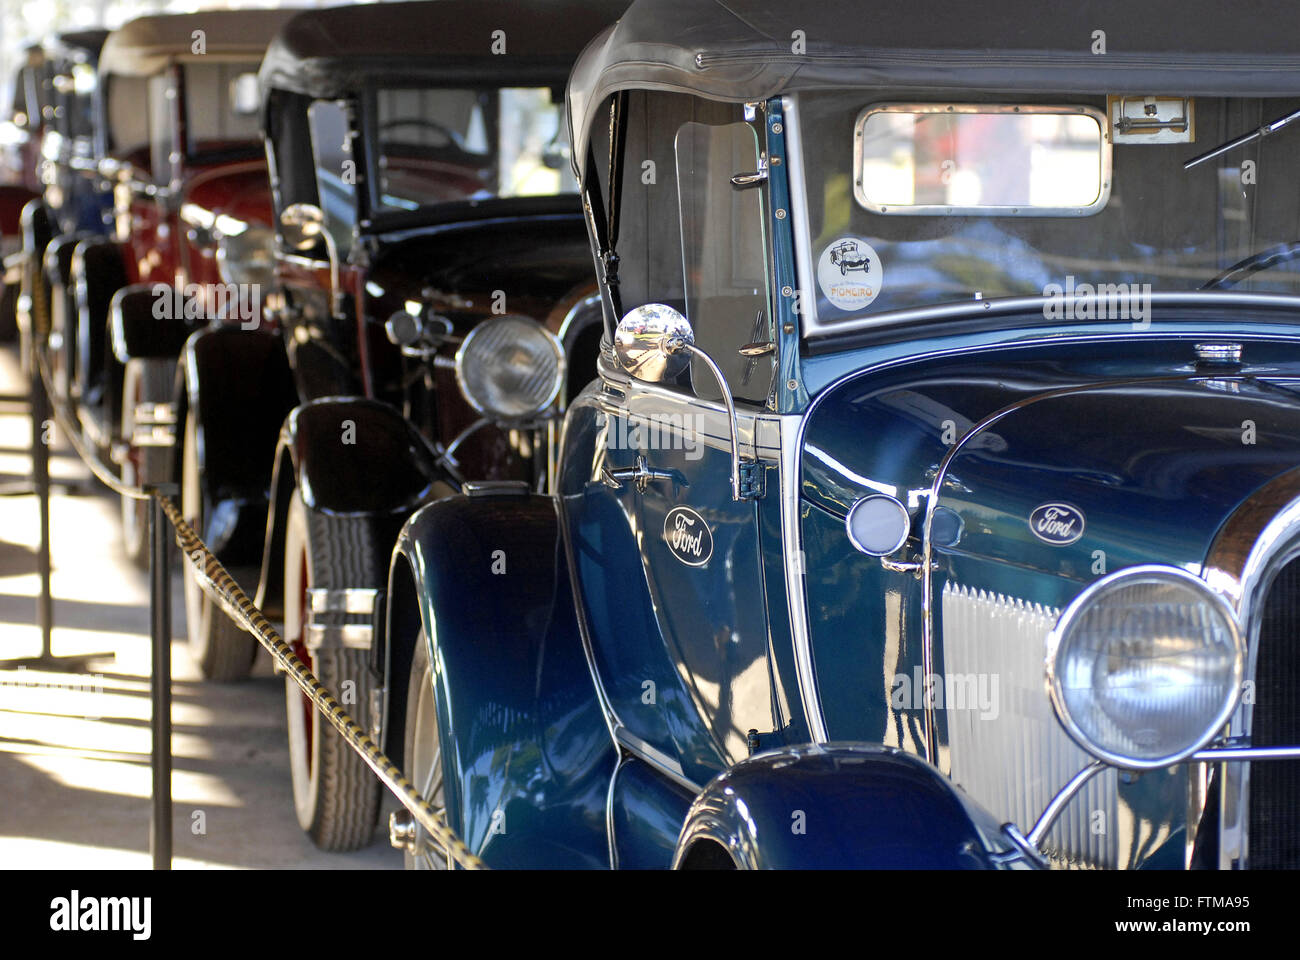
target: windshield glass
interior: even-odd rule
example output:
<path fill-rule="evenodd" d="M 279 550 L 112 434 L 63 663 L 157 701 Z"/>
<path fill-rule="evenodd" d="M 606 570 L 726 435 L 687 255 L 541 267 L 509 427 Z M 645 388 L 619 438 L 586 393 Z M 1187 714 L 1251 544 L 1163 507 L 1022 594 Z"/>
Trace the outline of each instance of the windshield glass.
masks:
<path fill-rule="evenodd" d="M 260 99 L 256 82 L 257 61 L 218 62 L 186 63 L 184 74 L 188 147 L 188 156 L 198 161 L 232 151 L 261 150 L 259 115 Z"/>
<path fill-rule="evenodd" d="M 412 211 L 452 202 L 527 196 L 549 196 L 577 191 L 569 166 L 562 102 L 557 103 L 550 87 L 490 89 L 385 89 L 377 91 L 374 115 L 378 143 L 375 205 L 378 211 Z"/>
<path fill-rule="evenodd" d="M 920 136 L 918 122 L 872 111 L 914 98 L 856 92 L 808 94 L 797 97 L 793 125 L 801 144 L 802 181 L 793 183 L 801 247 L 801 313 L 823 328 L 910 308 L 1011 296 L 1084 295 L 1119 285 L 1153 292 L 1198 290 L 1243 261 L 1262 256 L 1218 286 L 1243 291 L 1300 295 L 1300 221 L 1300 181 L 1292 174 L 1300 157 L 1300 126 L 1278 132 L 1186 171 L 1183 162 L 1297 108 L 1297 100 L 1195 98 L 1190 139 L 1166 132 L 1139 142 L 1116 141 L 1110 148 L 1109 195 L 1090 208 L 1085 199 L 1097 193 L 1098 153 L 1082 124 L 1078 133 L 1066 130 L 1050 117 L 1020 122 L 1034 137 L 981 139 L 987 131 L 971 121 L 963 137 L 950 136 L 951 120 L 936 119 L 937 135 Z M 1040 97 L 1037 106 L 1071 106 L 1106 120 L 1106 97 Z M 1030 206 L 1034 196 L 1043 197 L 1042 209 L 1006 209 L 1015 203 Z M 875 117 L 869 142 L 863 145 L 864 117 Z M 1004 101 L 997 109 L 1018 110 Z"/>

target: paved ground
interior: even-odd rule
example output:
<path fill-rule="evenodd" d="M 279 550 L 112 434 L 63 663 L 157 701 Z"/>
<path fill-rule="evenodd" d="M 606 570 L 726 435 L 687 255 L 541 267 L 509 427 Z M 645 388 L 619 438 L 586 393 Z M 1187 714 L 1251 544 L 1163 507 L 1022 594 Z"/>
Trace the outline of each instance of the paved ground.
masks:
<path fill-rule="evenodd" d="M 40 634 L 36 625 L 38 514 L 33 496 L 0 497 L 0 868 L 148 868 L 150 784 L 148 577 L 123 559 L 117 499 L 96 482 L 57 435 L 50 468 L 54 477 L 78 484 L 80 493 L 56 492 L 52 502 L 54 654 L 115 653 L 115 657 L 89 661 L 85 673 L 55 673 L 15 667 L 14 661 L 40 653 Z M 400 868 L 401 860 L 378 829 L 372 846 L 355 854 L 322 854 L 300 831 L 294 817 L 285 743 L 283 682 L 272 675 L 269 658 L 263 651 L 252 680 L 231 686 L 203 683 L 186 649 L 180 574 L 173 576 L 173 783 L 176 867 Z M 24 408 L 0 405 L 0 486 L 28 478 L 30 422 Z M 19 393 L 20 381 L 13 347 L 0 348 L 0 393 Z"/>

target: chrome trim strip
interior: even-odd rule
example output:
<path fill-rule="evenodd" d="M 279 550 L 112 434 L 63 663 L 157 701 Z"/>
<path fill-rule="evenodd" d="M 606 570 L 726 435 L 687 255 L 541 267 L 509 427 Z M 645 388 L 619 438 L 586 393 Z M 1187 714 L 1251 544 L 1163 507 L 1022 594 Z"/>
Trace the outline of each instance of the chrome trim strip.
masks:
<path fill-rule="evenodd" d="M 342 613 L 364 615 L 370 615 L 374 613 L 381 590 L 371 588 L 356 588 L 336 589 L 312 588 L 307 590 L 309 613 Z"/>
<path fill-rule="evenodd" d="M 625 753 L 616 749 L 616 762 L 611 774 L 607 790 L 605 816 L 607 837 L 607 844 L 609 865 L 611 870 L 616 870 L 619 866 L 615 832 L 614 813 L 614 798 L 618 776 L 621 771 L 626 759 Z"/>
<path fill-rule="evenodd" d="M 616 743 L 622 748 L 666 775 L 676 783 L 697 795 L 702 791 L 702 787 L 685 776 L 679 762 L 630 732 L 620 724 L 615 730 Z"/>
<path fill-rule="evenodd" d="M 606 414 L 615 414 L 647 426 L 693 423 L 690 433 L 709 449 L 731 453 L 731 418 L 722 402 L 703 400 L 683 392 L 629 378 L 607 376 L 612 365 L 603 355 L 598 365 L 602 384 L 620 392 L 622 397 L 605 389 L 597 393 L 595 400 Z M 743 451 L 746 446 L 756 460 L 778 461 L 780 455 L 780 416 L 765 410 L 755 410 L 741 406 L 736 408 L 737 441 Z"/>
<path fill-rule="evenodd" d="M 303 642 L 309 651 L 344 648 L 366 650 L 372 649 L 375 628 L 370 624 L 352 624 L 340 625 L 307 623 L 304 627 Z"/>
<path fill-rule="evenodd" d="M 1109 118 L 1099 109 L 1079 105 L 966 103 L 948 102 L 879 102 L 868 105 L 859 114 L 854 126 L 853 167 L 853 188 L 855 200 L 861 207 L 874 214 L 900 216 L 958 216 L 1081 217 L 1095 215 L 1104 209 L 1110 197 L 1112 177 L 1112 146 L 1109 131 Z M 1100 154 L 1098 196 L 1088 204 L 1061 207 L 1006 206 L 965 206 L 946 204 L 882 205 L 867 198 L 863 178 L 863 138 L 866 123 L 873 114 L 885 114 L 1000 115 L 1015 116 L 1038 115 L 1061 116 L 1087 116 L 1098 124 Z"/>
<path fill-rule="evenodd" d="M 1082 303 L 1090 298 L 1078 296 L 1068 299 L 1041 295 L 1030 296 L 1000 297 L 902 309 L 848 320 L 821 324 L 810 311 L 804 314 L 810 321 L 804 330 L 808 339 L 934 320 L 995 315 L 1016 312 L 1040 312 L 1046 324 L 1046 308 L 1048 304 Z M 1150 296 L 1150 304 L 1161 306 L 1212 306 L 1226 310 L 1236 307 L 1281 307 L 1293 312 L 1300 311 L 1300 296 L 1247 293 L 1228 291 L 1187 291 L 1183 292 L 1153 292 Z M 1117 324 L 1133 325 L 1133 320 L 1115 320 Z"/>
<path fill-rule="evenodd" d="M 816 744 L 825 744 L 829 738 L 818 689 L 807 608 L 805 569 L 800 512 L 801 461 L 804 433 L 810 416 L 806 412 L 803 416 L 787 415 L 781 419 L 780 504 L 783 554 L 788 610 L 800 698 L 811 741 Z"/>
<path fill-rule="evenodd" d="M 1248 630 L 1245 682 L 1255 683 L 1260 629 L 1259 609 L 1277 572 L 1300 555 L 1300 468 L 1277 476 L 1243 503 L 1226 521 L 1209 549 L 1203 570 L 1206 581 L 1225 595 Z M 1219 868 L 1226 869 L 1249 867 L 1249 807 L 1250 763 L 1240 762 L 1220 766 Z M 1249 738 L 1254 706 L 1242 699 L 1227 726 L 1228 739 Z M 1242 747 L 1216 751 L 1211 748 L 1204 760 L 1251 760 Z"/>

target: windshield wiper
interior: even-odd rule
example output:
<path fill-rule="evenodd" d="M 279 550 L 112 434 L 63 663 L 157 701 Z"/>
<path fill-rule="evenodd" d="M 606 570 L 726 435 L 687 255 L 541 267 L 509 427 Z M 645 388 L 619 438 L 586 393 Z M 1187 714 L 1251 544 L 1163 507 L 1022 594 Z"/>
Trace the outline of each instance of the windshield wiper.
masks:
<path fill-rule="evenodd" d="M 1190 159 L 1183 164 L 1186 170 L 1245 144 L 1272 134 L 1300 119 L 1300 109 L 1262 126 L 1255 130 L 1227 142 L 1207 152 Z"/>

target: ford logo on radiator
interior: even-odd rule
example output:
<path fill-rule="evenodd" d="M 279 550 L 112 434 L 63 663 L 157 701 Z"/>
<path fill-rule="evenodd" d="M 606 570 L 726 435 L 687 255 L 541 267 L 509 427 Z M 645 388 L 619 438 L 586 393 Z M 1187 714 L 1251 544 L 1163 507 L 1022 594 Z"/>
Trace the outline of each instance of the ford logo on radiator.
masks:
<path fill-rule="evenodd" d="M 1079 540 L 1084 533 L 1085 521 L 1083 513 L 1077 508 L 1065 503 L 1057 502 L 1040 504 L 1031 512 L 1028 525 L 1035 536 L 1046 543 L 1057 546 L 1069 545 Z"/>
<path fill-rule="evenodd" d="M 702 517 L 689 507 L 679 506 L 669 511 L 665 518 L 664 527 L 664 537 L 669 550 L 679 561 L 690 566 L 704 566 L 712 556 L 713 544 L 711 532 Z"/>

